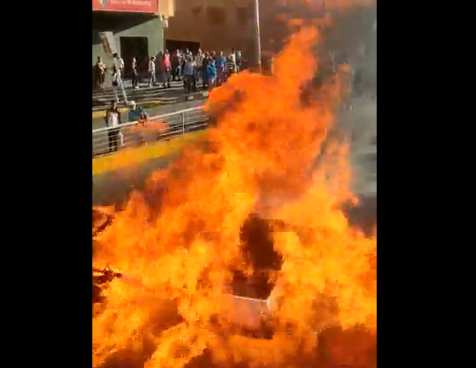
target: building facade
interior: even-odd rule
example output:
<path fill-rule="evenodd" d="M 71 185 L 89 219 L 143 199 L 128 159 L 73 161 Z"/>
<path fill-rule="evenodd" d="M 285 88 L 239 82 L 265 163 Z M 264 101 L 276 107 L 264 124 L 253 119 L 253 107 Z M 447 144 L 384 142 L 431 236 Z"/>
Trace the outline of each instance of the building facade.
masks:
<path fill-rule="evenodd" d="M 93 42 L 92 59 L 93 65 L 96 61 L 98 56 L 102 58 L 107 64 L 108 58 L 104 51 L 98 33 L 108 31 L 113 32 L 119 55 L 124 59 L 126 63 L 134 57 L 138 59 L 138 66 L 143 67 L 146 65 L 147 59 L 150 55 L 155 55 L 165 47 L 164 36 L 164 28 L 167 26 L 168 18 L 173 16 L 174 6 L 174 0 L 93 0 L 92 7 L 93 24 L 92 35 Z"/>
<path fill-rule="evenodd" d="M 252 52 L 255 40 L 255 23 L 254 0 L 175 0 L 175 10 L 174 17 L 169 20 L 168 27 L 165 31 L 165 38 L 166 48 L 170 51 L 174 49 L 181 49 L 186 47 L 194 51 L 200 48 L 207 51 L 218 51 L 230 52 L 231 48 L 242 49 L 245 54 Z"/>

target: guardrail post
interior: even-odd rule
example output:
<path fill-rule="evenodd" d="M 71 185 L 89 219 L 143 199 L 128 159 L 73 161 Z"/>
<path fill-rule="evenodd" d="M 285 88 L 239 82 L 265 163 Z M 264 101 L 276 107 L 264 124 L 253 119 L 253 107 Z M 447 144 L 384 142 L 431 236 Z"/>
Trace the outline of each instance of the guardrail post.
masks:
<path fill-rule="evenodd" d="M 182 133 L 184 136 L 185 132 L 185 113 L 181 113 L 180 115 L 182 123 Z"/>

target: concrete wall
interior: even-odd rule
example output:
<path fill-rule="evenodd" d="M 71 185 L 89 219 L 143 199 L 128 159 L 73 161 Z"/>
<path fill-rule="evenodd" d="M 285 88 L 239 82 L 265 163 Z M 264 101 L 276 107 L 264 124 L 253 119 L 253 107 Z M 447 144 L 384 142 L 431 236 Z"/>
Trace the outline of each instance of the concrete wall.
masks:
<path fill-rule="evenodd" d="M 125 15 L 118 16 L 114 15 L 111 19 L 101 14 L 96 20 L 93 13 L 93 29 L 92 64 L 94 65 L 99 55 L 106 61 L 108 60 L 105 55 L 99 39 L 99 32 L 104 31 L 113 31 L 119 53 L 121 55 L 119 37 L 148 37 L 148 49 L 149 55 L 154 55 L 159 51 L 164 51 L 164 23 L 159 17 L 133 16 L 129 17 Z"/>
<path fill-rule="evenodd" d="M 202 49 L 209 51 L 221 51 L 228 52 L 233 48 L 237 49 L 241 48 L 245 54 L 251 52 L 254 40 L 254 0 L 175 0 L 175 14 L 168 22 L 168 27 L 165 31 L 165 39 L 169 40 L 191 42 L 199 42 Z M 246 22 L 240 22 L 237 8 L 246 8 L 248 16 Z M 217 9 L 223 14 L 213 17 L 213 8 Z M 215 22 L 211 19 L 215 17 Z"/>

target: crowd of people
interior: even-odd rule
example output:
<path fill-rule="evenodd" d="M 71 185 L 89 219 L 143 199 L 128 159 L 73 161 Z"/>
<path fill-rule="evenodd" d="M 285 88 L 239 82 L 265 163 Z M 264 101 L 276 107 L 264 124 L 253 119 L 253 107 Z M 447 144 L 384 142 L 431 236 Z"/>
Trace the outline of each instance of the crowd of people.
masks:
<path fill-rule="evenodd" d="M 171 81 L 182 81 L 186 92 L 190 93 L 199 89 L 210 90 L 222 84 L 233 74 L 243 69 L 245 63 L 242 57 L 241 50 L 232 50 L 227 55 L 223 52 L 204 52 L 199 49 L 195 55 L 189 49 L 181 51 L 177 49 L 172 55 L 167 51 L 158 53 L 155 57 L 150 57 L 147 64 L 147 76 L 148 86 L 160 85 L 164 88 L 170 88 Z M 114 64 L 109 69 L 99 56 L 93 72 L 93 86 L 102 90 L 105 88 L 106 76 L 109 70 L 112 76 L 111 83 L 116 95 L 116 99 L 112 101 L 104 116 L 106 126 L 110 128 L 108 132 L 108 152 L 114 152 L 124 146 L 124 133 L 120 126 L 124 123 L 118 108 L 118 92 L 125 79 L 127 65 L 121 57 L 115 55 L 116 59 Z M 130 101 L 126 121 L 131 122 L 137 121 L 141 127 L 147 121 L 148 115 L 143 108 L 137 105 L 134 101 Z M 140 76 L 136 58 L 132 58 L 129 67 L 129 78 L 133 88 L 139 89 Z M 139 138 L 136 143 L 140 145 L 144 138 Z"/>
<path fill-rule="evenodd" d="M 242 70 L 245 62 L 241 50 L 231 49 L 230 53 L 218 52 L 205 52 L 199 49 L 194 55 L 188 48 L 184 50 L 177 50 L 172 53 L 166 50 L 148 58 L 147 65 L 147 79 L 149 87 L 158 85 L 164 88 L 170 88 L 172 81 L 183 81 L 184 89 L 189 93 L 202 89 L 210 90 L 226 81 L 229 76 Z M 132 88 L 139 89 L 139 81 L 144 77 L 140 72 L 137 60 L 134 56 L 127 65 L 120 56 L 116 56 L 116 62 L 110 69 L 112 77 L 112 89 L 118 89 L 125 79 L 130 79 Z M 93 87 L 101 91 L 105 90 L 106 76 L 109 69 L 99 56 L 93 71 Z"/>
<path fill-rule="evenodd" d="M 185 90 L 189 93 L 199 89 L 199 85 L 201 82 L 201 88 L 205 90 L 213 89 L 215 86 L 220 85 L 232 74 L 239 72 L 243 66 L 242 51 L 231 49 L 231 52 L 226 55 L 222 50 L 218 53 L 214 52 L 204 52 L 199 49 L 195 55 L 187 49 L 183 51 L 177 50 L 171 54 L 166 50 L 163 54 L 159 52 L 159 59 L 158 78 L 157 82 L 165 88 L 170 87 L 170 80 L 182 80 Z M 154 82 L 153 70 L 149 69 L 150 76 L 149 85 Z"/>

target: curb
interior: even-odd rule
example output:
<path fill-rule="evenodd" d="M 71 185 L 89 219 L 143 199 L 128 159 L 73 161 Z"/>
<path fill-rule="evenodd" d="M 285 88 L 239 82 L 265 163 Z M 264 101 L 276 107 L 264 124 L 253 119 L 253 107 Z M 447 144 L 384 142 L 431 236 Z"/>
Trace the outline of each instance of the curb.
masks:
<path fill-rule="evenodd" d="M 167 104 L 167 102 L 161 101 L 157 100 L 159 101 L 154 101 L 146 102 L 142 103 L 138 102 L 137 105 L 142 107 L 143 108 L 149 108 Z M 92 118 L 93 120 L 102 118 L 105 116 L 106 110 L 107 109 L 102 110 L 93 111 L 92 114 Z M 129 108 L 127 107 L 120 107 L 119 110 L 122 113 L 127 112 Z"/>

